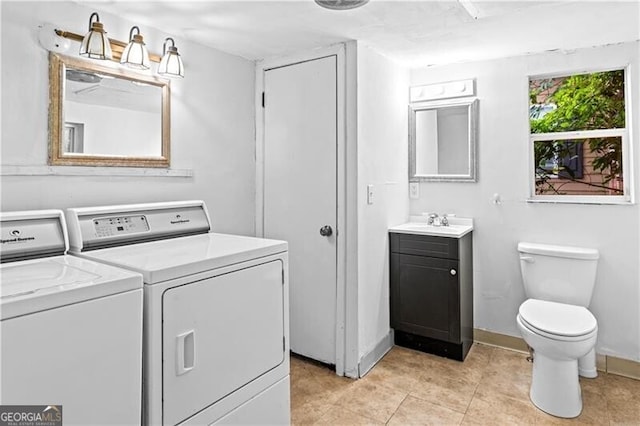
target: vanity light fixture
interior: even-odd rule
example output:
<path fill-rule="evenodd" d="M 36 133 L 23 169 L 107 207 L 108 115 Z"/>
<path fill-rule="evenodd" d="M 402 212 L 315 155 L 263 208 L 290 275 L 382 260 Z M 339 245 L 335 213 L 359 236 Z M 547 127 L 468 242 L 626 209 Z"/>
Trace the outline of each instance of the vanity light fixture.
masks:
<path fill-rule="evenodd" d="M 111 45 L 97 12 L 91 14 L 89 21 L 89 31 L 82 40 L 79 53 L 82 56 L 88 57 L 92 59 L 108 60 L 112 59 L 112 52 Z M 95 16 L 96 21 L 92 22 Z"/>
<path fill-rule="evenodd" d="M 157 74 L 166 77 L 184 77 L 184 66 L 180 55 L 177 49 L 173 38 L 166 38 L 163 45 L 163 56 L 149 52 L 144 42 L 138 26 L 134 26 L 130 29 L 128 44 L 119 40 L 108 38 L 97 12 L 93 12 L 89 20 L 89 32 L 84 36 L 71 32 L 59 29 L 49 24 L 40 25 L 40 33 L 38 37 L 41 44 L 45 49 L 63 53 L 67 48 L 60 43 L 59 38 L 77 41 L 81 43 L 79 55 L 93 59 L 112 60 L 128 67 L 144 71 L 150 69 L 150 62 L 158 63 Z M 53 28 L 54 35 L 50 35 Z"/>
<path fill-rule="evenodd" d="M 129 42 L 123 52 L 120 61 L 120 63 L 135 69 L 146 70 L 150 68 L 149 61 L 149 54 L 144 42 L 139 27 L 133 26 L 130 31 L 129 36 Z M 134 35 L 134 31 L 138 32 Z"/>
<path fill-rule="evenodd" d="M 468 79 L 466 80 L 453 81 L 419 86 L 414 86 L 410 88 L 410 102 L 418 102 L 471 96 L 475 96 L 475 79 Z"/>
<path fill-rule="evenodd" d="M 175 41 L 170 37 L 165 39 L 163 46 L 163 56 L 158 67 L 158 74 L 170 77 L 184 77 L 184 68 L 182 60 L 175 45 Z M 171 45 L 167 47 L 167 42 L 171 41 Z"/>

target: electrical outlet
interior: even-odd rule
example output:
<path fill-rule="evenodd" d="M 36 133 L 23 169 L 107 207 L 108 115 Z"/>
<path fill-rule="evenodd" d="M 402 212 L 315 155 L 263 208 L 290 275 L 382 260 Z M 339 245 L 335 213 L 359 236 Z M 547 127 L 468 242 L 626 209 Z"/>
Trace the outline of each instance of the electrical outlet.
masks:
<path fill-rule="evenodd" d="M 419 183 L 417 182 L 410 182 L 409 185 L 409 198 L 412 199 L 418 199 L 419 197 Z"/>

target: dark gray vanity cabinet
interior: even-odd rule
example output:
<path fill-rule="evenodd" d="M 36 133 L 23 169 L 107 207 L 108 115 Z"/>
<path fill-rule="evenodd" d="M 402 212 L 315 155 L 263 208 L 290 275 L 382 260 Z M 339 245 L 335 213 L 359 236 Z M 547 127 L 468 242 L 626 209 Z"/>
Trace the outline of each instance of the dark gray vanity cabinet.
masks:
<path fill-rule="evenodd" d="M 398 233 L 390 232 L 390 316 L 396 344 L 458 360 L 463 361 L 473 342 L 473 282 L 472 259 L 472 232 L 459 238 Z"/>

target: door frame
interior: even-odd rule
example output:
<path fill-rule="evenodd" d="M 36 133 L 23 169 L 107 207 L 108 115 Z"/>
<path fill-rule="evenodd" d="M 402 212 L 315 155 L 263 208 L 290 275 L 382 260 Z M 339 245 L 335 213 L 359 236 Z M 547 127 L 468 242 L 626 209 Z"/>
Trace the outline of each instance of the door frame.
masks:
<path fill-rule="evenodd" d="M 264 89 L 264 73 L 269 70 L 331 56 L 336 56 L 337 98 L 337 153 L 336 224 L 336 264 L 337 268 L 336 285 L 336 328 L 335 332 L 336 344 L 336 374 L 355 377 L 353 371 L 357 372 L 357 365 L 352 365 L 354 357 L 349 355 L 357 352 L 357 323 L 347 322 L 347 311 L 351 320 L 355 311 L 357 320 L 357 299 L 354 310 L 348 309 L 347 304 L 351 305 L 354 303 L 347 300 L 347 241 L 354 232 L 348 232 L 347 211 L 349 205 L 347 189 L 347 119 L 346 60 L 345 45 L 341 43 L 334 45 L 284 57 L 261 60 L 256 63 L 255 107 L 256 111 L 256 198 L 255 231 L 257 236 L 264 238 L 264 110 L 262 106 L 262 93 Z"/>

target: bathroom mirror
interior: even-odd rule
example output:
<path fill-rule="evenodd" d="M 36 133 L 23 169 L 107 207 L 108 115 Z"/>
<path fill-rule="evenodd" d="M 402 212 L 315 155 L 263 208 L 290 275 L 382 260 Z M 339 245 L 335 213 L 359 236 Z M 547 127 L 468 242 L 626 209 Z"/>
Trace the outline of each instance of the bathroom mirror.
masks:
<path fill-rule="evenodd" d="M 464 99 L 410 103 L 409 108 L 409 163 L 410 181 L 465 181 L 476 182 L 477 99 L 473 98 Z"/>
<path fill-rule="evenodd" d="M 133 71 L 117 65 L 101 63 L 50 53 L 49 146 L 49 164 L 54 165 L 144 167 L 170 167 L 170 86 L 167 80 Z"/>

